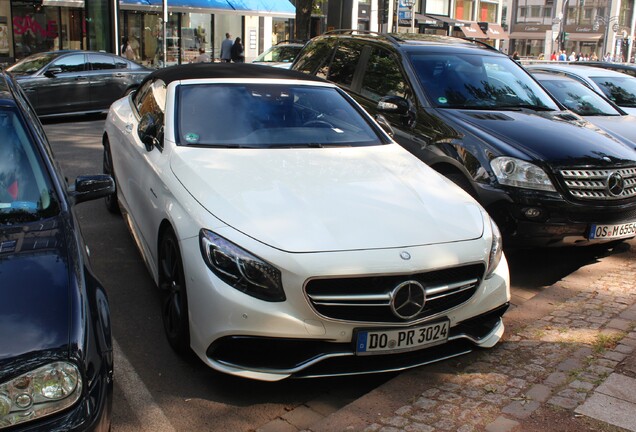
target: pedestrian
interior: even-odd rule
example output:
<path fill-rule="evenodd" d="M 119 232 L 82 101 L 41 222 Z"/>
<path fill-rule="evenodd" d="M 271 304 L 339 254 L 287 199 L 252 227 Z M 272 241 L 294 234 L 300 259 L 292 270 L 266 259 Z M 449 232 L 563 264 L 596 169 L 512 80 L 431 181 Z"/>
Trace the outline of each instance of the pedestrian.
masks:
<path fill-rule="evenodd" d="M 570 62 L 576 61 L 576 55 L 575 51 L 572 51 L 572 52 L 568 58 L 568 61 L 572 61 Z"/>
<path fill-rule="evenodd" d="M 555 51 L 553 51 L 550 57 L 550 61 L 555 61 L 557 60 L 557 56 Z"/>
<path fill-rule="evenodd" d="M 120 55 L 130 60 L 136 60 L 136 57 L 133 49 L 127 37 L 123 37 L 122 42 L 122 44 L 120 48 Z"/>
<path fill-rule="evenodd" d="M 234 42 L 231 49 L 231 58 L 233 62 L 238 63 L 243 63 L 244 61 L 244 51 L 243 46 L 242 46 L 240 37 L 237 37 Z"/>
<path fill-rule="evenodd" d="M 210 62 L 210 57 L 205 51 L 205 49 L 202 45 L 199 49 L 199 55 L 194 59 L 194 63 L 205 63 Z"/>
<path fill-rule="evenodd" d="M 222 62 L 231 62 L 231 51 L 233 44 L 232 40 L 231 39 L 231 35 L 228 33 L 226 33 L 226 39 L 222 42 L 221 46 L 221 50 L 220 57 Z"/>
<path fill-rule="evenodd" d="M 567 59 L 566 55 L 565 50 L 561 50 L 558 60 L 561 61 L 566 61 Z"/>

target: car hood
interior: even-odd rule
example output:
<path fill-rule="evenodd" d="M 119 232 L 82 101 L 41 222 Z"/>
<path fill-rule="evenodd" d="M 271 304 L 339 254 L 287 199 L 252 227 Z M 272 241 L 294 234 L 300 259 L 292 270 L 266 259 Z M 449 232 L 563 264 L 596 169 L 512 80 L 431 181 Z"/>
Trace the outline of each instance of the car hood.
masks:
<path fill-rule="evenodd" d="M 32 354 L 43 351 L 68 347 L 70 310 L 68 260 L 62 233 L 57 219 L 0 229 L 0 273 L 2 292 L 0 306 L 0 371 L 5 371 L 8 364 L 18 357 L 27 358 Z M 4 373 L 0 372 L 0 379 Z"/>
<path fill-rule="evenodd" d="M 624 115 L 622 116 L 584 116 L 586 120 L 604 130 L 610 134 L 617 137 L 630 142 L 633 148 L 636 148 L 636 117 L 631 115 Z"/>
<path fill-rule="evenodd" d="M 179 147 L 171 160 L 172 170 L 180 182 L 197 201 L 218 219 L 249 236 L 272 247 L 289 252 L 317 252 L 401 247 L 460 241 L 479 238 L 484 230 L 481 208 L 472 198 L 397 145 L 383 146 L 309 149 L 220 149 Z"/>
<path fill-rule="evenodd" d="M 536 112 L 531 110 L 509 111 L 455 110 L 441 109 L 442 115 L 450 121 L 458 122 L 475 131 L 484 141 L 493 143 L 492 137 L 498 138 L 499 143 L 494 145 L 504 154 L 510 154 L 506 146 L 511 146 L 536 161 L 542 161 L 550 166 L 599 165 L 633 164 L 636 155 L 636 151 L 583 119 L 569 112 Z"/>

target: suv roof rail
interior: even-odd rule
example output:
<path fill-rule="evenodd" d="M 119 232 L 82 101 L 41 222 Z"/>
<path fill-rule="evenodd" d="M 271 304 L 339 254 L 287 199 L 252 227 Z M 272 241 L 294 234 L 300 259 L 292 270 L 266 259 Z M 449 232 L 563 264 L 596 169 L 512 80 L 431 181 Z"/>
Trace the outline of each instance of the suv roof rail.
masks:
<path fill-rule="evenodd" d="M 278 45 L 290 43 L 305 44 L 306 42 L 307 41 L 299 40 L 285 39 L 287 40 L 283 40 L 276 43 L 275 45 Z"/>
<path fill-rule="evenodd" d="M 333 30 L 324 33 L 324 35 L 346 34 L 354 36 L 355 35 L 370 35 L 380 37 L 385 39 L 390 42 L 394 44 L 398 44 L 400 40 L 386 33 L 382 33 L 374 31 L 353 29 L 337 29 Z"/>

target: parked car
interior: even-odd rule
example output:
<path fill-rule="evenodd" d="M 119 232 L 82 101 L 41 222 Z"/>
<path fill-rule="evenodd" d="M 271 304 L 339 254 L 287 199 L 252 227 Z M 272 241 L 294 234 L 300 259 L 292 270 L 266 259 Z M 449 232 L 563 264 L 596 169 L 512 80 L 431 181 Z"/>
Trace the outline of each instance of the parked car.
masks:
<path fill-rule="evenodd" d="M 631 64 L 619 63 L 599 61 L 598 62 L 590 61 L 584 61 L 580 62 L 576 62 L 577 65 L 581 65 L 601 68 L 623 73 L 631 76 L 636 77 L 636 64 Z"/>
<path fill-rule="evenodd" d="M 295 58 L 302 48 L 304 44 L 285 41 L 272 46 L 251 62 L 255 63 L 270 66 L 288 69 L 291 65 Z"/>
<path fill-rule="evenodd" d="M 551 64 L 536 64 L 526 66 L 527 70 L 532 71 L 542 71 L 548 73 L 558 73 L 574 79 L 587 85 L 595 91 L 604 95 L 626 112 L 632 115 L 636 115 L 636 78 L 619 72 L 590 66 L 584 66 L 568 64 Z"/>
<path fill-rule="evenodd" d="M 137 87 L 143 79 L 151 70 L 132 61 L 110 53 L 72 50 L 62 50 L 35 54 L 25 58 L 7 69 L 16 79 L 25 92 L 40 117 L 75 114 L 105 113 L 113 102 Z"/>
<path fill-rule="evenodd" d="M 526 247 L 599 243 L 634 236 L 633 228 L 636 221 L 636 153 L 631 143 L 625 143 L 592 127 L 579 117 L 563 109 L 519 64 L 495 49 L 484 44 L 450 37 L 420 34 L 387 35 L 369 32 L 344 30 L 326 33 L 307 42 L 291 69 L 326 78 L 348 92 L 372 115 L 391 124 L 396 142 L 471 193 L 486 208 L 502 230 L 506 246 Z"/>
<path fill-rule="evenodd" d="M 492 347 L 503 334 L 502 316 L 510 299 L 507 263 L 502 253 L 498 230 L 485 211 L 470 196 L 393 142 L 360 106 L 333 84 L 293 71 L 249 64 L 190 64 L 159 70 L 150 75 L 135 93 L 114 103 L 106 119 L 104 141 L 105 172 L 115 175 L 118 193 L 106 203 L 111 211 L 121 209 L 163 298 L 162 315 L 167 339 L 177 352 L 193 350 L 204 363 L 219 371 L 244 377 L 272 381 L 292 376 L 311 377 L 400 370 L 458 355 L 477 347 Z"/>
<path fill-rule="evenodd" d="M 103 175 L 79 177 L 69 188 L 55 161 L 38 118 L 19 87 L 8 74 L 0 72 L 0 269 L 2 292 L 0 308 L 0 428 L 14 431 L 110 431 L 113 384 L 113 358 L 108 300 L 104 289 L 90 270 L 87 253 L 73 208 L 77 203 L 106 196 L 114 190 L 113 178 Z"/>
<path fill-rule="evenodd" d="M 617 137 L 632 143 L 636 149 L 636 117 L 628 114 L 603 96 L 582 83 L 562 75 L 539 72 L 531 72 L 534 78 L 538 80 L 548 91 L 555 98 L 569 110 L 579 115 L 594 125 Z"/>

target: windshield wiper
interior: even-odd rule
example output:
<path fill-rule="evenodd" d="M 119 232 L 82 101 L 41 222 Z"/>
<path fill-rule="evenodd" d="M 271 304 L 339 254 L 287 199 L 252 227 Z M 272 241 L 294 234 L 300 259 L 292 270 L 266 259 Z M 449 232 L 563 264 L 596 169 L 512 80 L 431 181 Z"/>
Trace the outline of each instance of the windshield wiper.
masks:
<path fill-rule="evenodd" d="M 540 111 L 544 112 L 549 111 L 554 111 L 554 109 L 545 106 L 530 104 L 516 104 L 512 105 L 498 105 L 492 109 L 505 110 L 514 110 L 529 109 L 535 111 Z"/>

